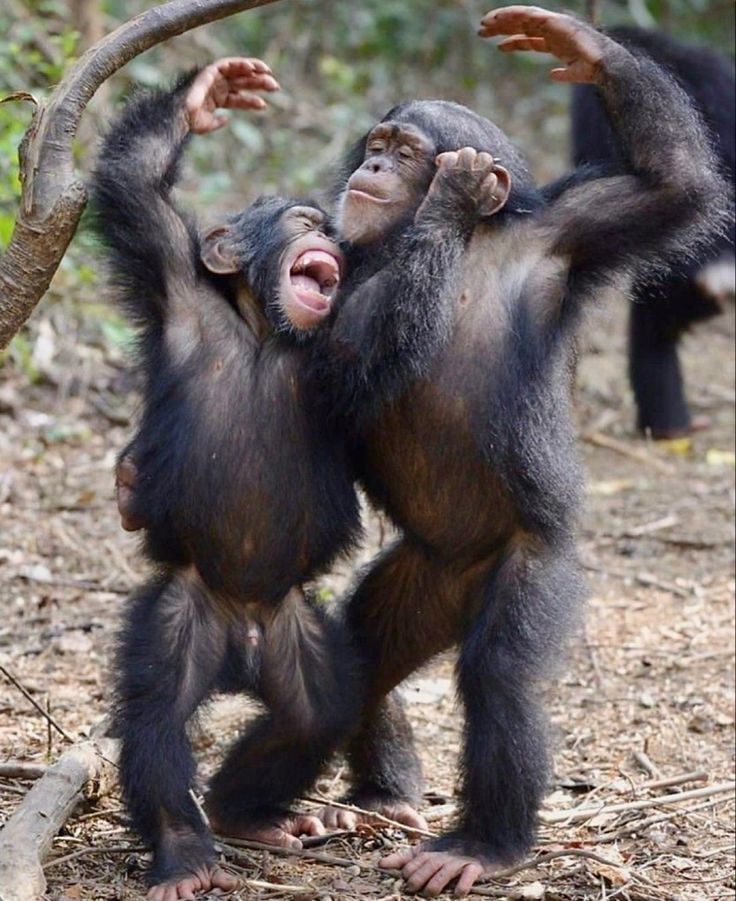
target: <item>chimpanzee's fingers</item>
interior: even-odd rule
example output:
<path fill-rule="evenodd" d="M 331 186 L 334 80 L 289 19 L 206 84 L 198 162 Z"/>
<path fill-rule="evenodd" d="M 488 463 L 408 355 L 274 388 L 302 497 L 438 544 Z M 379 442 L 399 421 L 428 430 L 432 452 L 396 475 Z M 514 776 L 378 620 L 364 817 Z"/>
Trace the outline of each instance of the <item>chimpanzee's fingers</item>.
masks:
<path fill-rule="evenodd" d="M 254 90 L 275 91 L 280 90 L 280 86 L 277 80 L 271 74 L 254 74 L 247 76 L 242 76 L 235 78 L 228 78 L 228 86 L 231 91 L 248 90 Z"/>
<path fill-rule="evenodd" d="M 468 169 L 474 169 L 476 166 L 476 162 L 478 154 L 474 148 L 465 146 L 458 151 L 458 165 Z"/>
<path fill-rule="evenodd" d="M 509 35 L 524 34 L 532 36 L 540 36 L 548 32 L 557 19 L 569 19 L 570 17 L 543 9 L 539 7 L 515 5 L 500 8 L 491 11 L 482 18 L 479 33 L 484 37 L 490 37 L 500 35 Z"/>
<path fill-rule="evenodd" d="M 458 151 L 448 151 L 440 154 L 436 157 L 435 162 L 438 168 L 456 166 L 458 162 Z"/>
<path fill-rule="evenodd" d="M 272 70 L 265 62 L 257 58 L 233 57 L 226 57 L 216 61 L 211 66 L 229 78 L 233 76 L 255 72 L 272 74 Z"/>
<path fill-rule="evenodd" d="M 498 44 L 498 48 L 503 52 L 524 51 L 549 52 L 549 48 L 545 37 L 531 37 L 519 34 L 505 39 Z"/>
<path fill-rule="evenodd" d="M 224 107 L 231 109 L 238 109 L 261 110 L 266 108 L 267 103 L 263 98 L 252 94 L 239 92 L 229 94 L 223 104 Z"/>
<path fill-rule="evenodd" d="M 486 151 L 482 151 L 477 154 L 475 164 L 475 168 L 479 170 L 489 169 L 493 166 L 494 162 L 492 155 Z"/>

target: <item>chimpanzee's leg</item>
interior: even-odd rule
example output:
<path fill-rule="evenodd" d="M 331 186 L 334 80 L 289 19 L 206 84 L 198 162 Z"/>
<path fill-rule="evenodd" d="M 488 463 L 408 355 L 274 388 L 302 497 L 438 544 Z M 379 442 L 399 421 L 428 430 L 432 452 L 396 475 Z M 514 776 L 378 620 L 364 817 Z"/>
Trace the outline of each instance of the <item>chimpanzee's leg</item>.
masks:
<path fill-rule="evenodd" d="M 299 846 L 298 833 L 321 831 L 323 825 L 314 817 L 293 816 L 288 806 L 310 788 L 332 754 L 359 719 L 362 699 L 360 671 L 354 646 L 344 626 L 306 602 L 300 590 L 294 589 L 265 620 L 262 631 L 260 694 L 268 709 L 236 742 L 211 783 L 206 806 L 213 826 L 218 832 L 289 846 Z"/>
<path fill-rule="evenodd" d="M 539 807 L 546 787 L 547 759 L 544 721 L 536 704 L 536 682 L 555 661 L 583 594 L 583 584 L 571 547 L 545 547 L 529 540 L 513 548 L 489 573 L 480 600 L 467 598 L 478 612 L 468 623 L 457 666 L 459 689 L 466 712 L 465 744 L 462 762 L 461 808 L 456 829 L 441 838 L 393 855 L 381 862 L 383 866 L 401 869 L 410 890 L 436 895 L 457 878 L 457 891 L 464 895 L 481 873 L 521 858 L 532 845 Z"/>
<path fill-rule="evenodd" d="M 148 897 L 157 901 L 172 901 L 193 896 L 193 892 L 216 887 L 232 889 L 236 881 L 217 867 L 210 833 L 190 793 L 195 767 L 186 730 L 187 721 L 209 692 L 217 677 L 226 644 L 226 627 L 194 570 L 178 571 L 150 582 L 131 599 L 121 636 L 117 660 L 117 692 L 116 731 L 121 737 L 120 779 L 125 799 L 137 831 L 153 846 L 154 858 L 149 878 L 153 886 Z"/>
<path fill-rule="evenodd" d="M 698 288 L 694 279 L 687 274 L 670 275 L 661 285 L 638 288 L 631 308 L 629 330 L 629 374 L 636 401 L 638 414 L 637 425 L 640 430 L 651 433 L 654 438 L 673 438 L 685 435 L 697 427 L 702 427 L 702 421 L 691 420 L 685 395 L 684 385 L 678 355 L 678 344 L 682 335 L 692 323 L 710 318 L 718 312 L 719 306 Z"/>
<path fill-rule="evenodd" d="M 346 801 L 415 827 L 426 828 L 426 823 L 415 809 L 421 797 L 421 766 L 414 747 L 412 731 L 399 696 L 389 692 L 405 678 L 438 653 L 454 644 L 459 637 L 461 618 L 459 601 L 472 574 L 458 573 L 435 561 L 421 548 L 404 538 L 379 557 L 357 588 L 348 606 L 348 623 L 368 662 L 368 696 L 362 724 L 346 752 L 356 782 Z M 354 813 L 328 807 L 322 814 L 326 826 L 352 828 L 359 818 Z"/>

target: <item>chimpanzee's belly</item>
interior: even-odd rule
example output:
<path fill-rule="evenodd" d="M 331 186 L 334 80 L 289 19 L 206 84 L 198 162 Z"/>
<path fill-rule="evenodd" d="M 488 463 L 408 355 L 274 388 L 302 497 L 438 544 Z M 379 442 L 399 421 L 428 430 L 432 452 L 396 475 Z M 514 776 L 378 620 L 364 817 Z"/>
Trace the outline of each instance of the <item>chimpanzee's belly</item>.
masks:
<path fill-rule="evenodd" d="M 374 502 L 383 507 L 400 527 L 445 556 L 455 558 L 467 556 L 471 560 L 495 552 L 513 531 L 515 520 L 511 499 L 483 453 L 479 437 L 474 434 L 471 410 L 462 398 L 447 396 L 430 383 L 424 382 L 415 386 L 383 416 L 367 436 L 361 451 L 361 474 L 367 490 Z"/>

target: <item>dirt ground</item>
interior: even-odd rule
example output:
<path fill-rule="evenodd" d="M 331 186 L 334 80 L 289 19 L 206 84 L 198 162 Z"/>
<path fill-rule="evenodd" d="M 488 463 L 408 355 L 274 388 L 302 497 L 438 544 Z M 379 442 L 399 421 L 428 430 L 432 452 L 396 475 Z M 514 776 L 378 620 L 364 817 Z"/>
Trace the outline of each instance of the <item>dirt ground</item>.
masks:
<path fill-rule="evenodd" d="M 692 407 L 712 418 L 712 427 L 688 442 L 652 447 L 632 433 L 633 406 L 625 379 L 623 302 L 591 317 L 579 377 L 578 404 L 581 450 L 588 470 L 588 496 L 580 543 L 592 588 L 586 626 L 573 645 L 566 673 L 548 689 L 555 751 L 554 773 L 535 856 L 522 870 L 486 884 L 484 893 L 497 898 L 596 899 L 722 899 L 734 897 L 734 545 L 734 310 L 698 329 L 684 344 Z M 125 594 L 144 572 L 133 538 L 120 531 L 111 495 L 113 458 L 126 441 L 137 400 L 119 355 L 58 328 L 61 313 L 49 307 L 36 324 L 35 364 L 44 377 L 32 385 L 16 366 L 0 369 L 0 662 L 71 735 L 83 735 L 104 715 L 108 703 L 110 646 Z M 403 843 L 407 836 L 389 828 L 365 828 L 360 834 L 338 837 L 305 856 L 285 857 L 250 849 L 224 850 L 224 858 L 245 881 L 238 899 L 399 899 L 401 883 L 374 867 L 383 849 Z M 126 826 L 120 799 L 114 796 L 82 804 L 54 843 L 47 870 L 49 899 L 137 899 L 145 896 L 141 874 L 147 856 Z M 426 812 L 435 831 L 442 828 L 452 804 L 461 727 L 452 688 L 452 660 L 439 660 L 405 687 L 426 771 Z M 60 755 L 67 743 L 0 672 L 0 760 L 46 763 Z M 204 779 L 250 709 L 239 698 L 215 701 L 196 740 Z M 0 777 L 0 821 L 10 815 L 32 783 Z M 342 769 L 337 764 L 316 789 L 326 796 L 339 798 Z M 339 594 L 357 563 L 341 566 L 327 586 Z M 374 519 L 365 558 L 382 538 Z M 577 807 L 595 808 L 589 815 L 568 816 Z M 611 437 L 620 443 L 615 450 L 600 445 Z"/>

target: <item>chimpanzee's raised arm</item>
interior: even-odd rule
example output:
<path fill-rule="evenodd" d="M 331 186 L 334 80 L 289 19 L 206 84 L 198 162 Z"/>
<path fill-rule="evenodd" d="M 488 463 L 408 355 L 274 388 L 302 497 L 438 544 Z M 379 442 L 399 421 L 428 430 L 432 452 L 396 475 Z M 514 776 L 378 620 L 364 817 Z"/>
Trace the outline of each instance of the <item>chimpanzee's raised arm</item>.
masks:
<path fill-rule="evenodd" d="M 687 255 L 724 225 L 728 214 L 729 188 L 720 175 L 704 126 L 683 90 L 651 59 L 633 54 L 591 26 L 572 17 L 533 7 L 511 6 L 491 12 L 482 20 L 481 36 L 512 35 L 499 45 L 503 51 L 526 50 L 552 53 L 566 64 L 552 71 L 552 79 L 565 82 L 596 83 L 603 97 L 628 165 L 626 174 L 594 178 L 581 172 L 569 179 L 540 221 L 551 237 L 553 251 L 568 257 L 578 286 L 619 270 L 637 271 L 644 266 L 655 271 L 680 254 Z"/>
<path fill-rule="evenodd" d="M 93 177 L 93 199 L 98 232 L 108 246 L 113 273 L 122 288 L 121 299 L 129 315 L 142 326 L 164 318 L 168 291 L 167 276 L 171 273 L 188 273 L 193 277 L 193 249 L 196 239 L 194 230 L 171 204 L 170 192 L 178 177 L 179 162 L 190 132 L 186 103 L 186 96 L 196 72 L 180 79 L 173 90 L 145 92 L 130 101 L 115 122 L 104 140 Z"/>
<path fill-rule="evenodd" d="M 265 105 L 263 98 L 242 91 L 279 89 L 266 64 L 256 59 L 226 58 L 180 78 L 172 90 L 145 92 L 130 101 L 104 140 L 93 177 L 92 191 L 99 233 L 109 248 L 114 273 L 123 290 L 121 299 L 131 317 L 144 326 L 161 321 L 172 309 L 172 304 L 183 304 L 194 295 L 184 289 L 195 281 L 197 261 L 197 238 L 195 228 L 173 204 L 170 195 L 178 176 L 182 153 L 190 133 L 207 133 L 226 125 L 226 120 L 215 111 L 220 108 L 262 109 Z"/>

